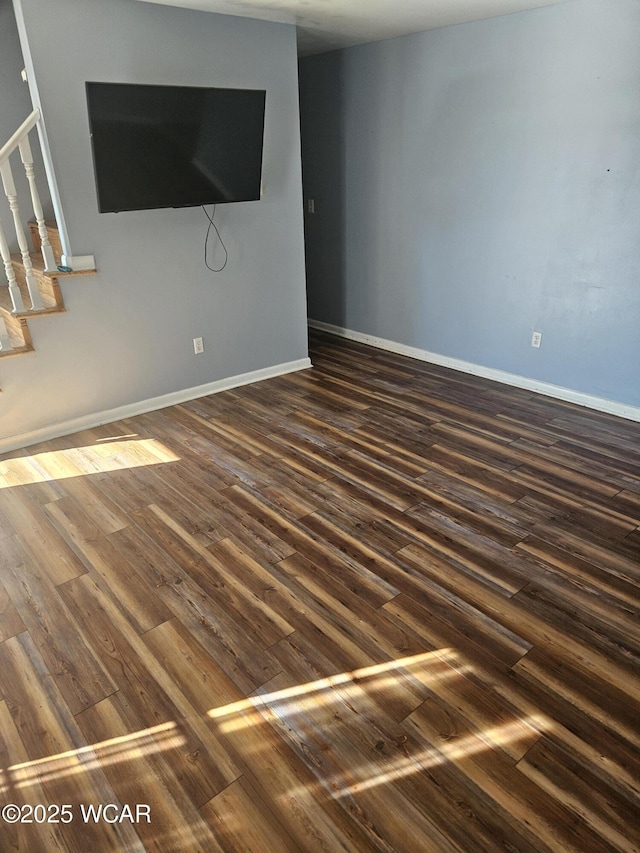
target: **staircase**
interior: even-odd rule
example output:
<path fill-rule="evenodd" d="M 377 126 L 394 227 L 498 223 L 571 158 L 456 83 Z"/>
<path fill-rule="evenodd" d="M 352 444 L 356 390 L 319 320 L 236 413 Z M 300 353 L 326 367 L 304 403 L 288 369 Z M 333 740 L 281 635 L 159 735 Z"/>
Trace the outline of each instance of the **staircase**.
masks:
<path fill-rule="evenodd" d="M 9 346 L 0 348 L 0 358 L 4 358 L 28 353 L 34 350 L 29 321 L 40 316 L 61 313 L 65 311 L 59 280 L 78 276 L 95 274 L 96 269 L 67 272 L 54 271 L 45 271 L 41 250 L 41 240 L 37 222 L 30 222 L 29 227 L 33 249 L 29 254 L 33 273 L 41 299 L 42 307 L 33 307 L 27 281 L 27 270 L 21 254 L 11 254 L 11 264 L 25 309 L 21 311 L 14 310 L 8 286 L 0 286 L 0 320 L 4 320 Z M 46 232 L 53 251 L 56 266 L 61 263 L 62 249 L 56 224 L 52 222 L 45 222 Z"/>
<path fill-rule="evenodd" d="M 65 311 L 59 280 L 67 277 L 95 273 L 92 256 L 74 258 L 63 253 L 65 241 L 61 239 L 56 222 L 45 222 L 39 192 L 36 186 L 32 152 L 29 140 L 29 132 L 37 127 L 40 120 L 40 112 L 36 108 L 0 150 L 0 179 L 13 219 L 19 254 L 10 254 L 8 241 L 0 222 L 0 252 L 6 276 L 6 283 L 0 282 L 0 358 L 19 355 L 33 351 L 34 347 L 28 321 L 39 316 Z M 19 155 L 28 184 L 35 221 L 29 223 L 33 252 L 29 248 L 27 237 L 18 205 L 18 197 L 10 157 Z M 61 271 L 62 264 L 69 264 L 72 269 Z"/>

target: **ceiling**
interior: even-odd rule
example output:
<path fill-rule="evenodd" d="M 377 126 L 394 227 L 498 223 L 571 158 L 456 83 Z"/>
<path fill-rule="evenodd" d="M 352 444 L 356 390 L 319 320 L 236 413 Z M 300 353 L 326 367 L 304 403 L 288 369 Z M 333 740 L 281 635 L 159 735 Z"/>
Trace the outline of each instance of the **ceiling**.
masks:
<path fill-rule="evenodd" d="M 254 18 L 297 25 L 299 54 L 308 55 L 450 25 L 552 5 L 566 0 L 140 0 L 149 2 L 237 16 Z"/>

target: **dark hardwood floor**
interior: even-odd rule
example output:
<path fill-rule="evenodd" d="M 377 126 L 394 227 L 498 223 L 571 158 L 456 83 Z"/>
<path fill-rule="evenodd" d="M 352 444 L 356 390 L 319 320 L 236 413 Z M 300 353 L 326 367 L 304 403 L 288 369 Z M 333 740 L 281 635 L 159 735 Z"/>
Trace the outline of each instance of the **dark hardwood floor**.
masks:
<path fill-rule="evenodd" d="M 412 851 L 577 851 L 640 851 L 640 622 L 640 425 L 314 332 L 313 368 L 7 454 L 0 462 L 0 724 L 0 851 L 152 851 L 156 852 Z M 84 811 L 107 807 L 95 823 Z"/>

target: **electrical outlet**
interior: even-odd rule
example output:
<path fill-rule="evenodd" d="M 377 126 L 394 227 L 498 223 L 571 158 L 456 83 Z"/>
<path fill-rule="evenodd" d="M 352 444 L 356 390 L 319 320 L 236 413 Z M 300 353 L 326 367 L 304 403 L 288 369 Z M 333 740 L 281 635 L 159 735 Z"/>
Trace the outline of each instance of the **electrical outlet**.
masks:
<path fill-rule="evenodd" d="M 311 198 L 310 198 L 308 199 L 307 200 L 307 212 L 310 214 L 315 214 L 315 200 Z"/>
<path fill-rule="evenodd" d="M 538 331 L 533 331 L 531 341 L 531 346 L 535 348 L 541 348 L 542 332 Z"/>
<path fill-rule="evenodd" d="M 202 354 L 204 351 L 204 345 L 202 337 L 198 337 L 193 339 L 194 354 Z"/>

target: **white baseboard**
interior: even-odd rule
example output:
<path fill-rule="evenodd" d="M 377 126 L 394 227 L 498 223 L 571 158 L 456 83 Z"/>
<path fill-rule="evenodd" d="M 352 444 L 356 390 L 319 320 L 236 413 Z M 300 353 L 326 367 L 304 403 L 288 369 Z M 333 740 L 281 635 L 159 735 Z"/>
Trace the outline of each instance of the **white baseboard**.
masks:
<path fill-rule="evenodd" d="M 319 321 L 308 319 L 308 325 L 313 328 L 368 345 L 491 380 L 504 384 L 523 389 L 630 420 L 640 422 L 640 408 L 566 388 L 542 381 L 521 376 L 504 371 L 490 368 L 406 345 Z"/>
<path fill-rule="evenodd" d="M 102 425 L 188 401 L 194 399 L 271 378 L 306 369 L 312 366 L 309 357 L 298 360 L 273 366 L 211 382 L 206 384 L 181 390 L 101 412 L 93 413 L 70 420 L 51 425 L 23 434 L 0 439 L 0 454 Z"/>

